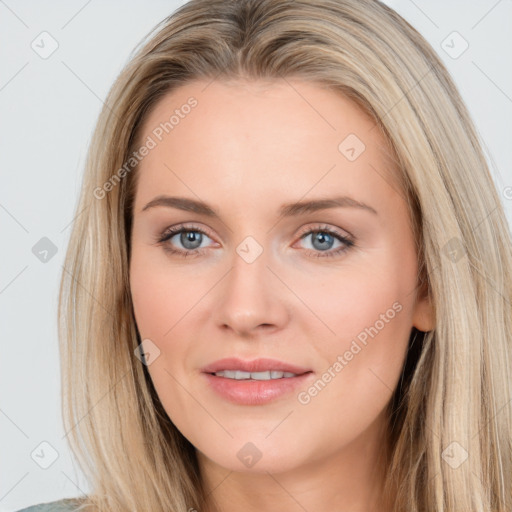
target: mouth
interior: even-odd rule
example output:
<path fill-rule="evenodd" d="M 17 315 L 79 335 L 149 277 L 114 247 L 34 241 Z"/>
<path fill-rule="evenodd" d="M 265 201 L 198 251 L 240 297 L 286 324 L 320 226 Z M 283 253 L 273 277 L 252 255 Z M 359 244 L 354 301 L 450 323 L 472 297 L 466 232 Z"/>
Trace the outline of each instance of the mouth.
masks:
<path fill-rule="evenodd" d="M 301 375 L 310 371 L 311 369 L 276 359 L 270 358 L 260 358 L 252 360 L 245 360 L 235 357 L 230 357 L 218 360 L 202 368 L 202 372 L 213 374 L 220 372 L 224 372 L 224 376 L 228 378 L 237 378 L 242 379 L 253 378 L 257 380 L 267 380 L 270 378 L 285 378 L 297 375 Z"/>
<path fill-rule="evenodd" d="M 217 372 L 203 373 L 209 389 L 213 391 L 218 398 L 233 404 L 240 405 L 261 406 L 279 400 L 295 400 L 298 388 L 305 389 L 314 380 L 314 374 L 311 370 L 300 374 L 295 374 L 291 372 L 285 377 L 283 371 L 247 372 L 237 370 L 225 371 L 221 370 Z"/>
<path fill-rule="evenodd" d="M 306 385 L 314 374 L 312 370 L 273 359 L 259 359 L 251 361 L 245 361 L 235 358 L 230 358 L 217 361 L 203 368 L 202 372 L 209 386 L 217 395 L 230 402 L 240 405 L 262 405 L 280 398 L 287 398 L 297 387 Z"/>
<path fill-rule="evenodd" d="M 276 370 L 271 370 L 259 372 L 248 372 L 240 370 L 222 370 L 210 374 L 218 377 L 222 377 L 237 380 L 258 380 L 265 381 L 285 378 L 293 378 L 308 372 L 298 374 L 291 372 L 287 372 Z"/>

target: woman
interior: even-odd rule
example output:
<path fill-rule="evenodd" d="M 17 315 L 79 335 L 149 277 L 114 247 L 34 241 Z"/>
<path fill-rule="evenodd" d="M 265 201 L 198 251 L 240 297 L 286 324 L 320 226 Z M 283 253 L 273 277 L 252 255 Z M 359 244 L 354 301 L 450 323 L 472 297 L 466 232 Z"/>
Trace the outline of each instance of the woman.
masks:
<path fill-rule="evenodd" d="M 505 217 L 471 120 L 446 69 L 426 41 L 394 11 L 374 0 L 237 1 L 191 0 L 166 19 L 120 74 L 111 90 L 92 141 L 77 211 L 88 210 L 75 221 L 62 277 L 60 305 L 64 408 L 68 436 L 94 491 L 82 499 L 43 505 L 42 510 L 133 510 L 218 511 L 245 510 L 436 511 L 507 511 L 512 509 L 511 403 L 512 245 Z"/>

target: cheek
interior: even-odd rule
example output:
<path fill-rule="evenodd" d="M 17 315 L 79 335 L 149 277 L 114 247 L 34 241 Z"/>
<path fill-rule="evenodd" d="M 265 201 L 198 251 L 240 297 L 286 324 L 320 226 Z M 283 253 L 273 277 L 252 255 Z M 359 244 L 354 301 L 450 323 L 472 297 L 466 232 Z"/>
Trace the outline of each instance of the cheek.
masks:
<path fill-rule="evenodd" d="M 379 258 L 374 258 L 372 265 L 363 265 L 344 269 L 317 292 L 309 294 L 320 317 L 333 333 L 323 338 L 322 346 L 316 349 L 325 362 L 325 367 L 312 387 L 302 390 L 303 394 L 298 396 L 299 402 L 306 408 L 311 428 L 320 435 L 327 429 L 333 432 L 351 432 L 365 429 L 385 407 L 398 383 L 405 358 L 412 326 L 414 291 L 416 280 L 416 264 L 414 252 L 403 252 L 399 255 L 389 250 Z M 331 421 L 327 427 L 324 421 L 327 410 Z"/>
<path fill-rule="evenodd" d="M 135 247 L 133 251 L 130 267 L 130 284 L 135 320 L 142 340 L 149 339 L 156 346 L 154 362 L 148 366 L 148 370 L 164 405 L 172 398 L 173 402 L 172 409 L 176 408 L 182 397 L 181 389 L 177 382 L 181 382 L 194 365 L 193 356 L 198 347 L 194 341 L 205 337 L 199 335 L 199 331 L 208 321 L 209 312 L 202 307 L 205 296 L 215 283 L 210 279 L 198 277 L 197 272 L 187 271 L 177 266 L 172 267 L 165 255 L 157 254 Z M 184 401 L 178 410 L 187 406 Z"/>
<path fill-rule="evenodd" d="M 163 341 L 165 337 L 170 338 L 170 332 L 191 307 L 197 301 L 201 291 L 198 286 L 199 280 L 190 281 L 192 276 L 185 277 L 180 271 L 170 271 L 164 267 L 160 261 L 155 261 L 134 250 L 130 267 L 130 285 L 135 317 L 141 336 Z"/>
<path fill-rule="evenodd" d="M 186 276 L 180 272 L 171 272 L 163 266 L 161 261 L 156 261 L 142 251 L 133 250 L 130 268 L 130 284 L 135 320 L 142 340 L 149 339 L 153 343 L 146 346 L 153 351 L 153 361 L 147 368 L 156 391 L 166 411 L 177 425 L 186 425 L 195 420 L 189 416 L 190 409 L 189 398 L 179 383 L 185 382 L 187 355 L 190 350 L 190 343 L 178 341 L 187 339 L 183 332 L 190 332 L 191 307 L 196 304 L 203 293 L 197 286 L 190 286 L 191 276 Z"/>
<path fill-rule="evenodd" d="M 131 291 L 135 318 L 142 339 L 147 338 L 158 340 L 172 325 L 170 315 L 165 315 L 166 311 L 170 312 L 175 311 L 175 300 L 172 295 L 166 291 L 165 280 L 161 275 L 158 279 L 145 269 L 144 271 L 134 273 L 131 282 Z"/>
<path fill-rule="evenodd" d="M 302 284 L 300 290 L 312 312 L 317 316 L 316 324 L 320 326 L 318 319 L 330 330 L 331 336 L 325 328 L 327 335 L 323 338 L 334 351 L 344 349 L 351 340 L 359 335 L 363 342 L 366 334 L 376 324 L 383 338 L 392 337 L 391 332 L 397 335 L 399 331 L 406 332 L 411 322 L 411 311 L 414 294 L 410 293 L 414 286 L 414 266 L 405 265 L 403 259 L 401 267 L 394 262 L 393 258 L 383 257 L 379 259 L 375 257 L 372 263 L 347 266 L 329 274 L 329 279 L 320 279 Z M 300 278 L 293 281 L 300 284 Z"/>
<path fill-rule="evenodd" d="M 346 288 L 347 294 L 327 301 L 330 305 L 322 310 L 326 322 L 336 335 L 325 338 L 327 343 L 323 348 L 323 354 L 330 364 L 340 360 L 343 367 L 342 375 L 353 383 L 357 382 L 356 394 L 365 390 L 382 391 L 386 394 L 388 389 L 379 383 L 379 377 L 391 387 L 400 371 L 410 334 L 412 318 L 412 307 L 406 300 L 406 295 L 398 290 L 396 286 L 378 287 L 373 284 L 367 287 L 360 281 L 353 289 Z"/>
<path fill-rule="evenodd" d="M 326 337 L 321 347 L 317 349 L 325 364 L 310 387 L 298 390 L 297 398 L 301 412 L 297 416 L 308 422 L 308 428 L 312 437 L 336 439 L 341 445 L 349 443 L 368 428 L 381 415 L 398 383 L 406 353 L 410 330 L 410 312 L 395 293 L 386 289 L 367 294 L 352 295 L 352 302 L 347 301 L 341 310 L 338 306 L 323 311 L 337 336 Z"/>

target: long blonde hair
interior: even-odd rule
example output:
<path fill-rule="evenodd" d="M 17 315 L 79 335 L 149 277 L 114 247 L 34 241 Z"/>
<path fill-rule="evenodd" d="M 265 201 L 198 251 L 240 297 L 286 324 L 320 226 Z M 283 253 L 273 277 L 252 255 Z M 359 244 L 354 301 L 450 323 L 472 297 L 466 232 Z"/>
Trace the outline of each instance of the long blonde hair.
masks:
<path fill-rule="evenodd" d="M 511 411 L 512 275 L 512 242 L 504 213 L 472 122 L 446 68 L 424 38 L 394 11 L 376 0 L 191 0 L 161 22 L 136 51 L 111 88 L 92 138 L 75 219 L 64 265 L 59 300 L 59 328 L 62 374 L 62 406 L 68 441 L 94 491 L 82 501 L 85 508 L 115 512 L 131 510 L 171 511 L 206 510 L 208 501 L 200 477 L 194 448 L 168 418 L 157 396 L 148 373 L 134 353 L 141 340 L 134 320 L 129 285 L 130 232 L 138 165 L 126 166 L 140 142 L 140 127 L 150 110 L 163 95 L 193 79 L 276 79 L 296 77 L 342 93 L 371 115 L 395 152 L 396 169 L 415 227 L 421 282 L 435 307 L 435 330 L 425 333 L 413 330 L 401 380 L 390 403 L 390 453 L 386 484 L 397 512 L 512 511 L 512 416 Z"/>

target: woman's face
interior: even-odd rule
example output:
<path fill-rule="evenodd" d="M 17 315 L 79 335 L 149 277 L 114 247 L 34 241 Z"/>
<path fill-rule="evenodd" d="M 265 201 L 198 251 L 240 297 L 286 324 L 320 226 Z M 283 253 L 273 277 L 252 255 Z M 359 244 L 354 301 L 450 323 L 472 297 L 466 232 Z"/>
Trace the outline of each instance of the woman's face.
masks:
<path fill-rule="evenodd" d="M 147 367 L 162 404 L 173 423 L 197 449 L 201 462 L 235 471 L 280 472 L 360 451 L 370 454 L 385 420 L 384 412 L 400 376 L 412 327 L 425 331 L 433 328 L 432 310 L 417 288 L 417 259 L 410 220 L 384 140 L 375 125 L 356 105 L 337 93 L 299 80 L 266 82 L 192 82 L 164 96 L 146 119 L 140 140 L 143 145 L 134 209 L 130 278 L 135 317 L 149 363 Z M 212 370 L 234 370 L 261 357 L 277 360 L 268 366 L 247 366 L 247 370 L 286 370 L 284 364 L 293 365 L 295 378 L 278 373 L 250 375 L 250 380 L 235 380 L 236 374 L 211 375 Z M 205 368 L 224 358 L 240 358 L 233 366 L 221 362 L 217 368 Z M 169 234 L 170 228 L 186 230 Z"/>

